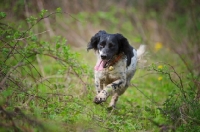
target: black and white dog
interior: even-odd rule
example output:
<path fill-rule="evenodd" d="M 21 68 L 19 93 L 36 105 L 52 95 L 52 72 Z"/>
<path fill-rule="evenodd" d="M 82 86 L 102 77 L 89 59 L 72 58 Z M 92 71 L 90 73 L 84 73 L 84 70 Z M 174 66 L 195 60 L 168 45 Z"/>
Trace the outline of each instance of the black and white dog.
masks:
<path fill-rule="evenodd" d="M 131 78 L 134 76 L 136 69 L 136 65 L 139 58 L 144 54 L 145 50 L 145 46 L 141 45 L 139 49 L 136 51 L 129 43 L 127 39 L 120 34 L 109 34 L 104 31 L 100 31 L 94 35 L 91 39 L 89 43 L 87 48 L 88 50 L 93 49 L 94 49 L 97 55 L 97 62 L 95 68 L 94 67 L 95 73 L 95 85 L 97 93 L 96 97 L 94 98 L 94 102 L 97 104 L 107 101 L 105 100 L 110 96 L 112 96 L 111 103 L 110 101 L 109 107 L 115 107 L 117 101 L 119 96 L 123 94 L 128 87 L 130 83 Z"/>

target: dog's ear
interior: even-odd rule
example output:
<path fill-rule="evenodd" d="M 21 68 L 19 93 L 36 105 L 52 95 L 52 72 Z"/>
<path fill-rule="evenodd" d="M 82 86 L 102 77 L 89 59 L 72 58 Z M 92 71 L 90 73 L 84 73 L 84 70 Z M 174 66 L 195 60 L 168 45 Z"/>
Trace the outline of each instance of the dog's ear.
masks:
<path fill-rule="evenodd" d="M 119 49 L 118 54 L 122 53 L 122 52 L 126 55 L 127 59 L 127 66 L 129 66 L 131 62 L 131 58 L 134 56 L 133 52 L 133 48 L 129 43 L 127 39 L 122 35 L 121 34 L 117 34 L 117 36 L 119 44 Z"/>
<path fill-rule="evenodd" d="M 97 45 L 100 40 L 100 37 L 104 34 L 106 34 L 106 32 L 101 30 L 93 36 L 88 44 L 87 49 L 87 51 L 91 49 L 97 50 Z"/>

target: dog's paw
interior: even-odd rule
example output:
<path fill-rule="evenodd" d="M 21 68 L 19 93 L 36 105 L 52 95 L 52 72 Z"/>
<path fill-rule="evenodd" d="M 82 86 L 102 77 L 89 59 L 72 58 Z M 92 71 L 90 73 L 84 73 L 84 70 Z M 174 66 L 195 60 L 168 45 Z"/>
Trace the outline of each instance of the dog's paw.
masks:
<path fill-rule="evenodd" d="M 115 110 L 116 108 L 116 106 L 112 105 L 114 106 L 110 106 L 110 104 L 107 108 L 108 111 Z"/>
<path fill-rule="evenodd" d="M 104 90 L 102 90 L 99 94 L 98 93 L 94 99 L 94 103 L 99 104 L 106 101 L 107 97 L 107 92 Z"/>

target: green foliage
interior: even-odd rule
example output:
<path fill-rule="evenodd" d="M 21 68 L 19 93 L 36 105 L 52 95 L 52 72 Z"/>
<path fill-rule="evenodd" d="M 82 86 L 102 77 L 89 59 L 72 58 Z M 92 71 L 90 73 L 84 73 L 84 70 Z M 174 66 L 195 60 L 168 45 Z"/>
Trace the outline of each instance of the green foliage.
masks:
<path fill-rule="evenodd" d="M 81 50 L 79 53 L 73 52 L 73 48 L 69 46 L 69 42 L 63 36 L 55 36 L 50 38 L 42 34 L 36 34 L 34 28 L 39 29 L 45 27 L 43 21 L 46 18 L 63 13 L 61 8 L 57 8 L 56 12 L 50 13 L 49 10 L 42 10 L 37 16 L 33 15 L 26 19 L 29 25 L 14 23 L 0 23 L 0 89 L 0 109 L 1 113 L 0 118 L 1 122 L 0 127 L 0 131 L 124 131 L 164 131 L 165 128 L 170 131 L 198 131 L 200 119 L 199 100 L 196 98 L 199 80 L 198 76 L 192 73 L 183 73 L 184 64 L 180 61 L 178 57 L 173 55 L 171 51 L 167 50 L 161 49 L 147 59 L 148 61 L 156 62 L 143 69 L 138 69 L 129 89 L 121 96 L 116 109 L 110 110 L 106 108 L 109 101 L 100 105 L 95 105 L 92 100 L 95 95 L 93 83 L 94 81 L 92 68 L 82 62 L 84 61 L 89 64 L 93 61 L 89 59 L 84 59 L 86 52 Z M 140 44 L 144 39 L 139 30 L 141 25 L 135 24 L 133 14 L 138 12 L 133 6 L 126 9 L 111 6 L 109 9 L 100 11 L 92 12 L 83 11 L 66 18 L 64 16 L 55 18 L 64 22 L 64 25 L 74 29 L 77 33 L 80 25 L 92 28 L 87 30 L 93 30 L 99 28 L 104 28 L 109 32 L 120 32 L 129 39 L 130 43 L 134 42 Z M 178 16 L 175 21 L 171 21 L 168 26 L 175 30 L 180 29 L 181 35 L 185 36 L 191 28 L 185 27 L 188 15 L 174 14 Z M 153 0 L 146 3 L 150 6 L 155 6 L 157 10 L 161 10 L 167 1 L 158 2 Z M 152 9 L 143 17 L 154 19 L 163 14 Z M 6 13 L 0 11 L 0 19 L 6 19 Z M 20 0 L 17 5 L 24 6 L 24 2 Z M 155 63 L 161 60 L 164 62 Z M 149 44 L 149 53 L 151 47 Z M 15 11 L 19 10 L 15 7 Z M 196 23 L 198 29 L 199 25 Z"/>
<path fill-rule="evenodd" d="M 62 11 L 62 9 L 60 7 L 56 9 L 56 11 L 57 13 L 61 13 Z"/>
<path fill-rule="evenodd" d="M 149 121 L 150 118 L 156 121 L 164 120 L 158 109 L 147 102 L 144 107 L 141 102 L 136 106 L 134 106 L 135 98 L 130 98 L 122 97 L 122 101 L 126 99 L 128 103 L 119 103 L 118 109 L 110 111 L 107 110 L 107 103 L 100 105 L 94 105 L 92 101 L 94 96 L 93 81 L 93 71 L 86 65 L 78 61 L 82 59 L 78 53 L 74 53 L 67 43 L 67 40 L 60 36 L 54 37 L 48 41 L 44 40 L 29 29 L 21 31 L 21 26 L 13 27 L 5 24 L 1 26 L 5 29 L 1 31 L 1 35 L 4 36 L 1 42 L 1 80 L 5 80 L 1 86 L 2 89 L 1 94 L 1 110 L 5 111 L 0 118 L 4 121 L 2 126 L 2 131 L 18 129 L 22 131 L 25 129 L 37 131 L 77 131 L 81 130 L 118 131 L 135 131 L 148 129 L 157 130 L 157 127 L 153 126 Z M 37 25 L 39 21 L 46 17 L 45 12 L 48 17 L 48 13 L 45 9 L 40 13 L 39 18 L 32 16 L 26 20 L 31 24 L 32 28 Z M 129 97 L 134 97 L 135 92 L 131 91 Z M 14 117 L 6 118 L 6 117 L 10 116 L 7 112 L 15 115 Z M 9 125 L 9 128 L 5 127 L 13 120 L 14 124 Z M 32 123 L 33 120 L 36 123 Z"/>
<path fill-rule="evenodd" d="M 0 12 L 0 19 L 1 19 L 6 17 L 6 13 L 4 12 Z"/>
<path fill-rule="evenodd" d="M 45 10 L 43 9 L 40 13 L 39 15 L 41 19 L 42 17 L 43 19 L 44 15 L 49 11 L 47 10 Z"/>
<path fill-rule="evenodd" d="M 2 36 L 1 41 L 0 61 L 1 67 L 0 77 L 1 95 L 0 108 L 4 115 L 0 117 L 2 121 L 1 130 L 18 130 L 23 131 L 27 129 L 39 131 L 41 130 L 48 129 L 45 124 L 37 120 L 36 118 L 47 119 L 60 120 L 60 113 L 62 113 L 66 110 L 65 106 L 68 100 L 74 100 L 73 96 L 64 91 L 70 90 L 70 86 L 75 82 L 81 82 L 81 84 L 77 83 L 77 86 L 86 88 L 86 85 L 80 75 L 87 77 L 87 76 L 91 75 L 91 71 L 86 65 L 82 64 L 77 60 L 78 54 L 71 51 L 70 47 L 66 44 L 67 40 L 59 36 L 54 38 L 53 41 L 44 41 L 31 31 L 30 28 L 24 31 L 20 30 L 20 25 L 18 28 L 9 26 L 10 25 L 1 23 L 0 34 Z M 27 22 L 32 24 L 32 29 L 38 23 L 38 19 L 32 16 L 26 20 Z M 39 21 L 45 17 L 46 10 L 41 10 Z M 62 83 L 66 79 L 73 81 L 66 85 Z M 51 63 L 51 67 L 49 72 L 46 72 L 50 61 Z M 69 111 L 66 116 L 69 114 L 73 119 L 72 112 L 74 111 Z M 5 13 L 0 13 L 2 18 L 6 16 Z M 40 60 L 45 63 L 42 65 L 40 64 Z M 38 123 L 31 124 L 32 120 L 33 121 Z M 61 76 L 63 78 L 57 78 L 57 76 Z M 10 124 L 9 122 L 14 122 L 14 124 Z M 74 105 L 72 102 L 69 106 Z M 10 128 L 7 128 L 8 124 Z M 26 124 L 25 126 L 21 124 Z"/>
<path fill-rule="evenodd" d="M 171 121 L 173 127 L 178 131 L 194 131 L 199 130 L 200 116 L 200 105 L 199 101 L 196 96 L 198 96 L 198 86 L 194 81 L 193 83 L 194 76 L 189 75 L 185 78 L 178 73 L 174 67 L 168 64 L 163 64 L 165 65 L 161 68 L 157 68 L 155 64 L 152 65 L 153 70 L 157 71 L 159 73 L 164 74 L 162 75 L 167 77 L 170 81 L 174 88 L 173 89 L 169 94 L 166 100 L 163 105 L 163 107 L 161 110 L 164 115 Z"/>

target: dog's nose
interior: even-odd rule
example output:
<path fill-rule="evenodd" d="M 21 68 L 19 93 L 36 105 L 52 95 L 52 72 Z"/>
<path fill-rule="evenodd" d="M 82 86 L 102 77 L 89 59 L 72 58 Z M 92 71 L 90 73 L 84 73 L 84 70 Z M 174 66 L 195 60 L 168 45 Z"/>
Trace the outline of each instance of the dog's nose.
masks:
<path fill-rule="evenodd" d="M 102 55 L 101 56 L 102 59 L 106 59 L 107 55 L 104 54 Z"/>

